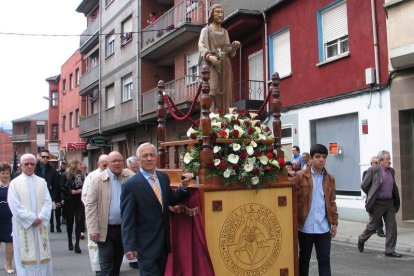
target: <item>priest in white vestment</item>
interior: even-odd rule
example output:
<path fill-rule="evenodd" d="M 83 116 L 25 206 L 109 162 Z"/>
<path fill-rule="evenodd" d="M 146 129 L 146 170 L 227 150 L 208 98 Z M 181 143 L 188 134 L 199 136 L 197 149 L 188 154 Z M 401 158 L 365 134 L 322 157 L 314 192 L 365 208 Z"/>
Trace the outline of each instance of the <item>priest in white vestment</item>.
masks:
<path fill-rule="evenodd" d="M 21 158 L 21 162 L 22 174 L 13 180 L 10 184 L 8 195 L 8 200 L 11 211 L 13 215 L 13 242 L 15 263 L 17 275 L 22 276 L 48 276 L 53 275 L 48 230 L 52 206 L 52 201 L 45 180 L 35 175 L 34 171 L 36 160 L 35 156 L 31 154 L 24 154 Z"/>

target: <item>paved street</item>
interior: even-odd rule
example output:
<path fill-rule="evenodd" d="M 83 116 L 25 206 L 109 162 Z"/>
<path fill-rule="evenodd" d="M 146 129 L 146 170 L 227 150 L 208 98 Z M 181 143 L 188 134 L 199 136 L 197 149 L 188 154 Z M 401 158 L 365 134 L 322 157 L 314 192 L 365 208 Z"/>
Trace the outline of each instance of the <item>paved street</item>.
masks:
<path fill-rule="evenodd" d="M 332 253 L 332 275 L 345 276 L 355 275 L 360 276 L 387 276 L 391 275 L 396 276 L 412 276 L 414 269 L 414 254 L 403 253 L 403 258 L 399 259 L 385 257 L 383 251 L 379 251 L 378 248 L 374 248 L 366 247 L 364 253 L 359 253 L 355 245 L 337 242 L 333 242 Z M 54 275 L 61 276 L 91 276 L 96 275 L 90 271 L 89 257 L 85 240 L 81 241 L 82 254 L 77 254 L 72 251 L 68 251 L 67 246 L 66 232 L 58 233 L 51 233 L 51 242 L 53 258 Z M 130 268 L 128 264 L 123 264 L 121 275 L 130 276 L 135 276 L 139 275 L 138 271 Z M 4 268 L 4 261 L 5 257 L 3 244 L 0 250 L 0 275 L 6 275 Z M 310 276 L 318 275 L 317 263 L 314 255 L 311 261 Z"/>

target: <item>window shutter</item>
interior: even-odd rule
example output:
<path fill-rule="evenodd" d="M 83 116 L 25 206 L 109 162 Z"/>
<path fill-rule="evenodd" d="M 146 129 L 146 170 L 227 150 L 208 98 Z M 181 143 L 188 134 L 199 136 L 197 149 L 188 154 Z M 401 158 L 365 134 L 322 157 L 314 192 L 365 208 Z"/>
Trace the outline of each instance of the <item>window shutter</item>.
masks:
<path fill-rule="evenodd" d="M 344 36 L 348 35 L 347 13 L 346 2 L 342 3 L 329 9 L 322 14 L 323 34 L 323 42 L 326 43 L 337 39 Z"/>
<path fill-rule="evenodd" d="M 288 30 L 279 34 L 273 38 L 274 65 L 274 70 L 279 73 L 279 76 L 282 77 L 291 74 L 291 63 L 290 40 L 290 31 Z"/>
<path fill-rule="evenodd" d="M 133 25 L 132 27 L 133 24 L 132 17 L 130 18 L 126 21 L 124 22 L 123 27 L 123 32 L 126 33 L 132 32 L 133 28 L 132 29 Z"/>

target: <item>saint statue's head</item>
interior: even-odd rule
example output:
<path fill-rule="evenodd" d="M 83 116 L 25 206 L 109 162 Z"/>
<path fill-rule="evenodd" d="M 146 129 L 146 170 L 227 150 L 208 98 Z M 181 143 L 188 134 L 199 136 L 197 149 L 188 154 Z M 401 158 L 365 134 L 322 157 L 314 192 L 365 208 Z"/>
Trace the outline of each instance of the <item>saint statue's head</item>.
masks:
<path fill-rule="evenodd" d="M 210 10 L 208 22 L 210 25 L 213 21 L 214 22 L 220 25 L 223 21 L 224 17 L 224 12 L 223 5 L 219 4 L 215 4 L 210 7 Z"/>

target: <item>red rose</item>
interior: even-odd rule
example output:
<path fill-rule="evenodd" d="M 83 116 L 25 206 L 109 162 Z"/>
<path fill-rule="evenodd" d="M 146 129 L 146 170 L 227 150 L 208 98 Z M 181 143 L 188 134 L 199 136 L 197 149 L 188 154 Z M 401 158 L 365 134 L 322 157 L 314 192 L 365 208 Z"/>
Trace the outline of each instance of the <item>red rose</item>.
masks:
<path fill-rule="evenodd" d="M 270 129 L 267 125 L 264 129 L 265 133 L 266 132 L 270 131 Z"/>
<path fill-rule="evenodd" d="M 269 172 L 270 172 L 274 169 L 270 166 L 265 166 L 265 170 Z"/>
<path fill-rule="evenodd" d="M 234 125 L 240 125 L 240 122 L 237 120 L 234 119 L 230 122 Z"/>
<path fill-rule="evenodd" d="M 277 159 L 279 163 L 280 168 L 281 166 L 282 168 L 285 164 L 285 159 L 283 157 L 280 157 Z"/>
<path fill-rule="evenodd" d="M 228 136 L 227 135 L 227 132 L 225 130 L 221 130 L 219 133 L 219 136 L 224 137 Z"/>
<path fill-rule="evenodd" d="M 250 125 L 250 122 L 248 121 L 244 121 L 244 125 L 247 127 L 251 126 Z"/>
<path fill-rule="evenodd" d="M 234 170 L 238 170 L 239 168 L 238 164 L 232 164 L 232 169 Z"/>
<path fill-rule="evenodd" d="M 222 162 L 217 166 L 221 169 L 224 170 L 227 168 L 226 163 Z"/>
<path fill-rule="evenodd" d="M 225 123 L 221 123 L 221 128 L 223 128 L 223 129 L 228 127 L 229 126 Z"/>
<path fill-rule="evenodd" d="M 255 126 L 258 127 L 260 126 L 260 122 L 256 122 Z"/>
<path fill-rule="evenodd" d="M 250 135 L 254 133 L 255 131 L 255 129 L 251 127 L 249 129 L 248 127 L 247 133 Z"/>
<path fill-rule="evenodd" d="M 268 159 L 272 159 L 274 156 L 275 155 L 271 152 L 268 152 L 267 157 Z"/>
<path fill-rule="evenodd" d="M 232 135 L 235 137 L 238 137 L 239 133 L 239 131 L 235 129 L 232 131 Z"/>
<path fill-rule="evenodd" d="M 214 166 L 214 162 L 215 161 L 211 160 L 207 162 L 207 166 L 209 167 L 213 167 Z"/>
<path fill-rule="evenodd" d="M 211 139 L 216 139 L 218 137 L 217 133 L 213 132 L 210 134 Z"/>
<path fill-rule="evenodd" d="M 190 136 L 190 138 L 195 140 L 196 138 L 197 140 L 197 134 L 195 133 L 191 133 Z"/>
<path fill-rule="evenodd" d="M 258 175 L 260 172 L 259 168 L 254 168 L 252 172 L 254 175 Z"/>
<path fill-rule="evenodd" d="M 224 113 L 224 109 L 219 108 L 217 111 L 218 114 L 223 115 Z"/>
<path fill-rule="evenodd" d="M 254 152 L 254 156 L 256 157 L 260 157 L 262 155 L 260 151 L 258 150 Z"/>
<path fill-rule="evenodd" d="M 247 154 L 245 152 L 241 152 L 239 156 L 241 159 L 246 159 L 247 158 Z"/>

